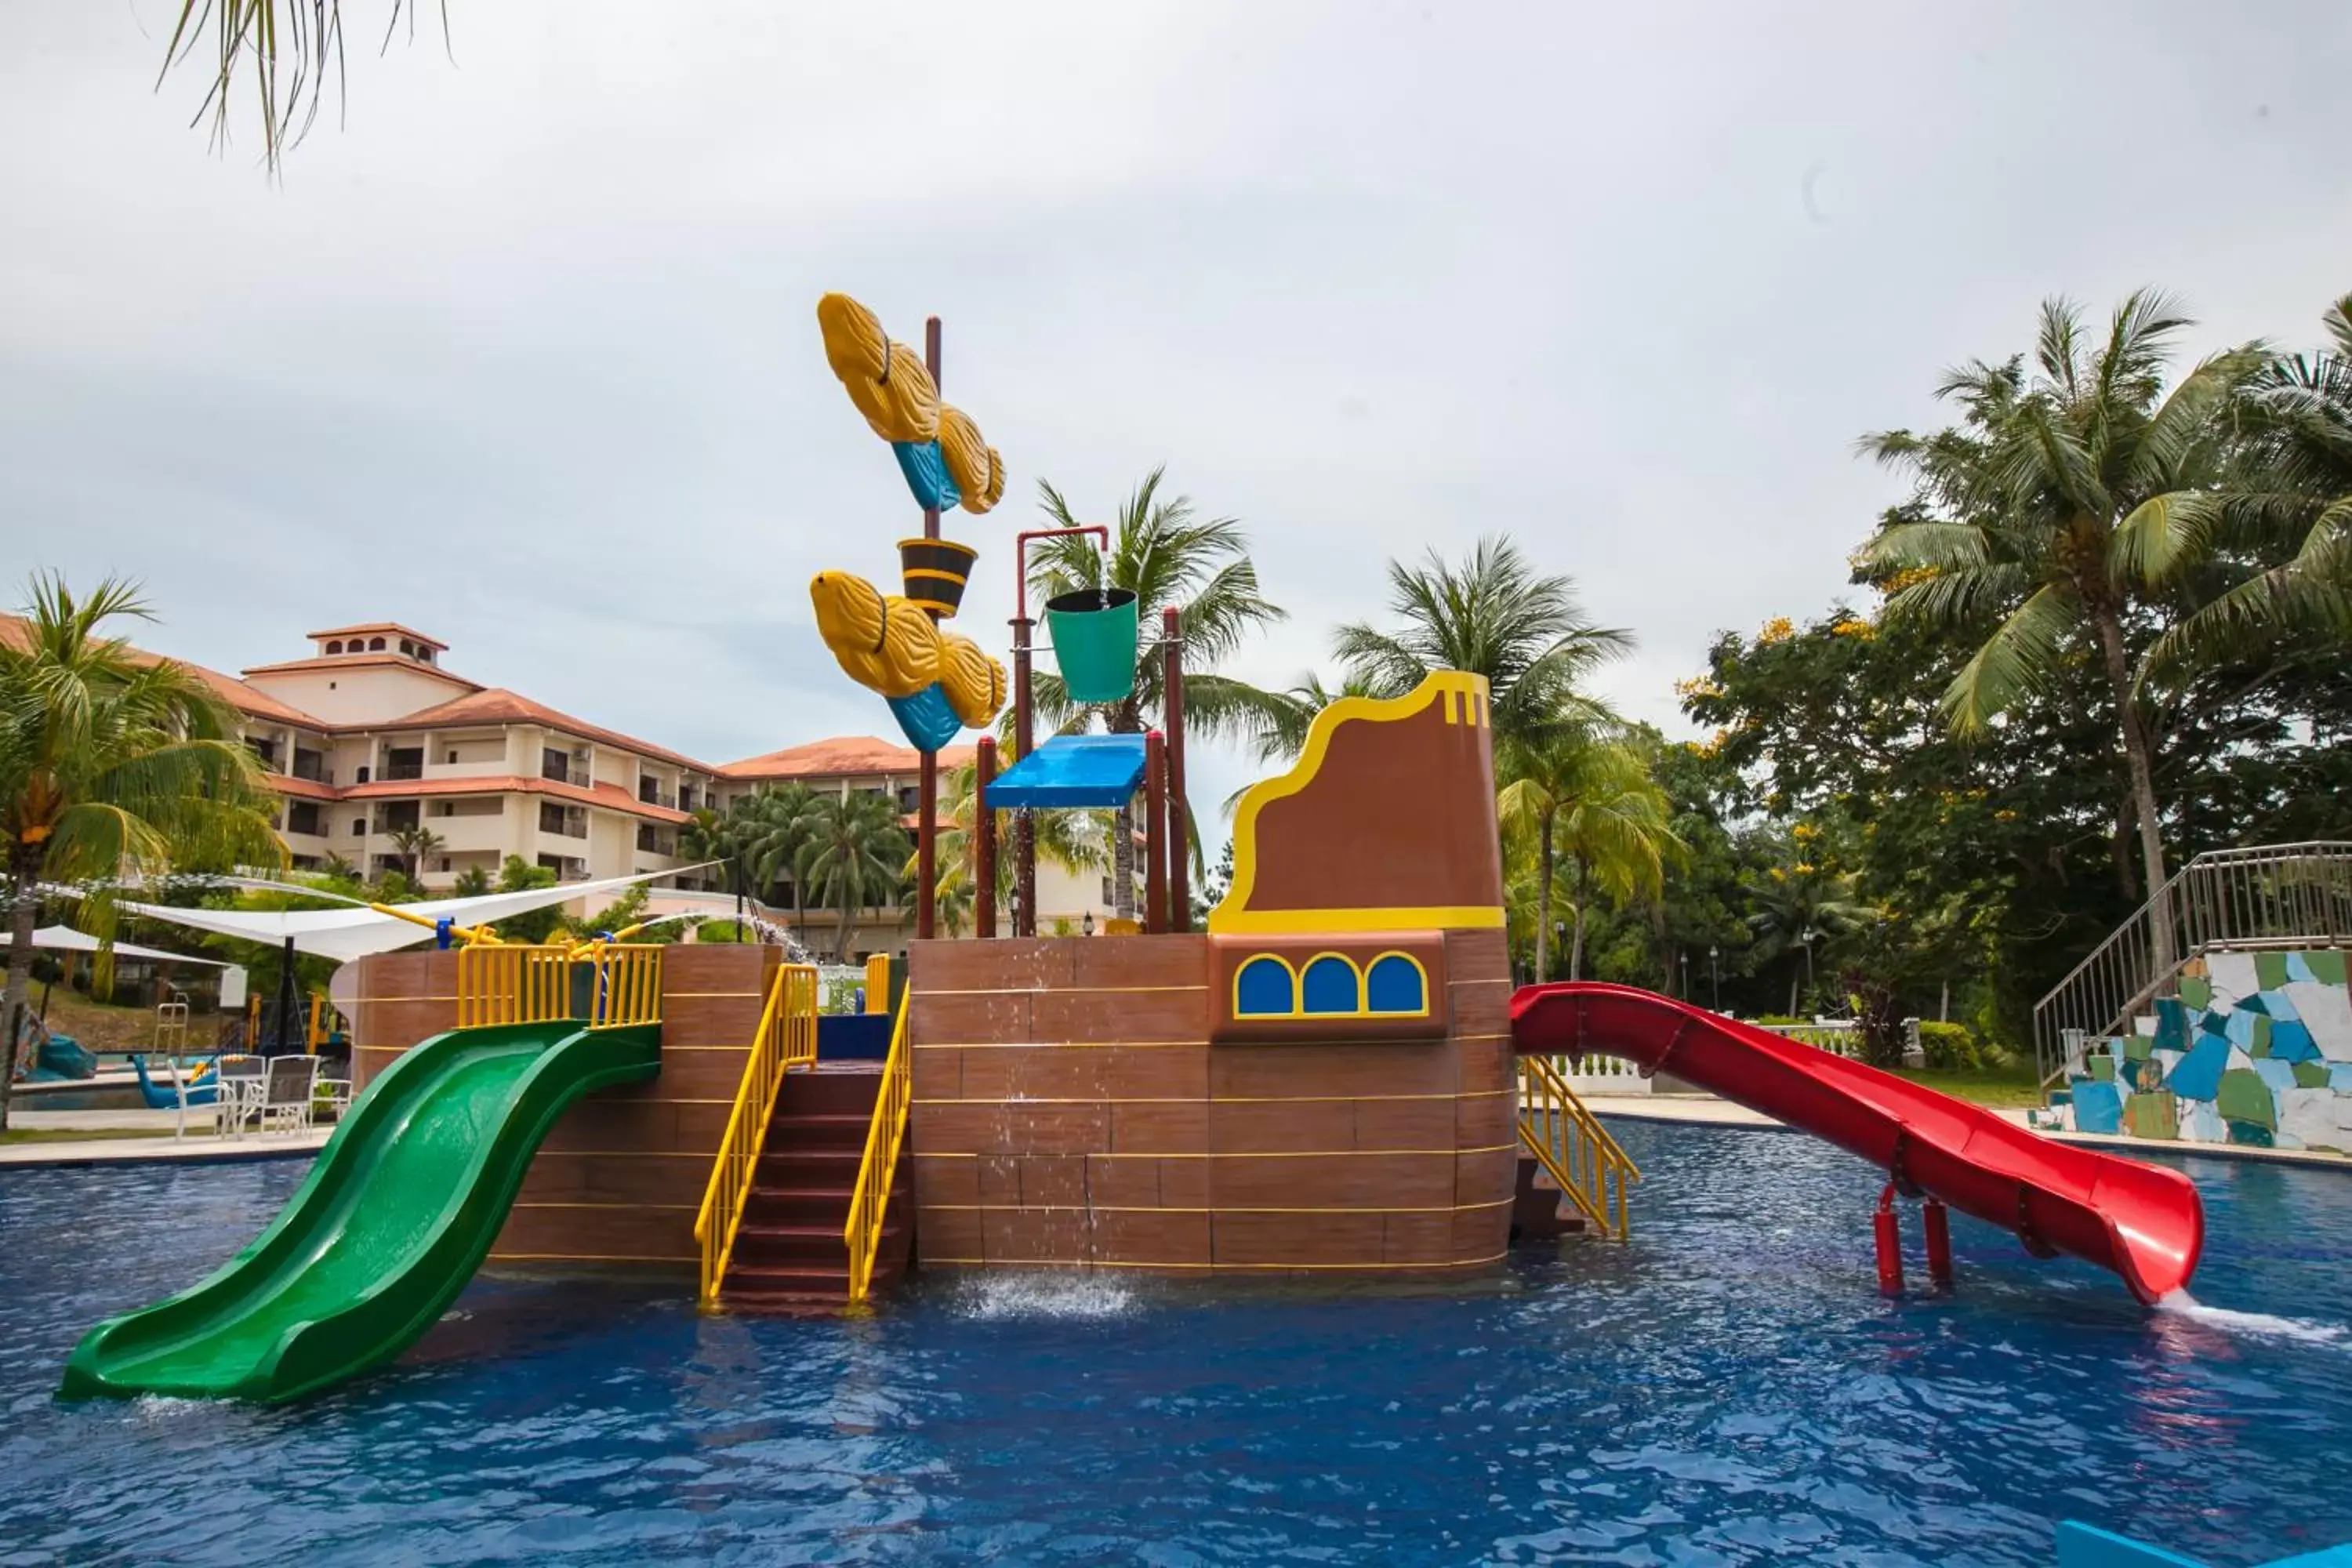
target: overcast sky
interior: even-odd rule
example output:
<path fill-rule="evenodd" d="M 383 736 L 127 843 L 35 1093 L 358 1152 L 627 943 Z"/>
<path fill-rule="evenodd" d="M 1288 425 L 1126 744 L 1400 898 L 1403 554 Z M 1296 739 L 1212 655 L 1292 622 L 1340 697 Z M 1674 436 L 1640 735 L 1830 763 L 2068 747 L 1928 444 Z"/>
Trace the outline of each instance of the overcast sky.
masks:
<path fill-rule="evenodd" d="M 1031 523 L 1039 477 L 1101 516 L 1155 463 L 1205 509 L 1247 521 L 1265 590 L 1293 618 L 1235 660 L 1236 674 L 1280 685 L 1321 664 L 1335 622 L 1378 612 L 1385 561 L 1507 530 L 1642 647 L 1605 684 L 1629 712 L 1681 729 L 1671 691 L 1718 630 L 1816 613 L 1844 589 L 1844 559 L 1895 486 L 1851 454 L 1863 430 L 1929 421 L 1940 367 L 2026 346 L 2037 300 L 2063 290 L 2103 308 L 2141 281 L 2179 290 L 2200 316 L 2200 349 L 2257 334 L 2308 343 L 2325 301 L 2352 286 L 2352 206 L 2340 142 L 2352 5 L 2165 0 L 1795 5 L 1520 4 L 625 5 L 606 0 L 450 0 L 452 65 L 428 13 L 415 43 L 373 54 L 387 0 L 345 0 L 354 26 L 346 125 L 329 112 L 273 186 L 256 165 L 250 125 L 224 157 L 192 128 L 199 71 L 153 84 L 177 0 L 14 0 L 0 71 L 0 566 L 140 575 L 168 622 L 143 641 L 226 669 L 298 655 L 311 626 L 394 617 L 446 639 L 451 668 L 718 763 L 830 733 L 892 733 L 879 701 L 847 683 L 815 638 L 804 584 L 825 566 L 893 579 L 896 540 L 918 521 L 893 463 L 825 369 L 812 308 L 824 290 L 850 291 L 917 343 L 926 311 L 946 320 L 945 387 L 1008 460 L 1006 503 L 949 529 L 983 552 L 962 628 L 1002 648 L 1013 530 Z M 1246 776 L 1227 758 L 1198 770 L 1203 806 Z"/>

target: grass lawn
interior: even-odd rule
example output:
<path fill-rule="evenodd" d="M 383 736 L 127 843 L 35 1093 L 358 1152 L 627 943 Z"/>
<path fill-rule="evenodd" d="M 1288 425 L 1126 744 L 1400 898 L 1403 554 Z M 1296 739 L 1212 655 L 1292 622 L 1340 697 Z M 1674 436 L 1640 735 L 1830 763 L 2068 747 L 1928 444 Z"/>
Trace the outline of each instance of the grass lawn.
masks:
<path fill-rule="evenodd" d="M 2001 1109 L 2042 1106 L 2042 1095 L 2032 1078 L 2011 1072 L 1950 1072 L 1906 1068 L 1897 1070 L 1897 1076 L 1945 1094 L 1984 1106 Z"/>
<path fill-rule="evenodd" d="M 46 1021 L 50 1032 L 70 1036 L 91 1050 L 142 1050 L 151 1047 L 154 1040 L 156 1012 L 152 1006 L 99 1004 L 60 983 L 51 993 Z M 191 1049 L 209 1050 L 217 1035 L 219 1020 L 212 1016 L 190 1020 L 189 1037 Z M 42 987 L 36 983 L 28 996 L 28 1005 L 38 1010 Z"/>
<path fill-rule="evenodd" d="M 172 1128 L 99 1128 L 46 1129 L 31 1130 L 12 1128 L 0 1133 L 0 1146 L 137 1138 L 170 1137 L 174 1134 Z"/>

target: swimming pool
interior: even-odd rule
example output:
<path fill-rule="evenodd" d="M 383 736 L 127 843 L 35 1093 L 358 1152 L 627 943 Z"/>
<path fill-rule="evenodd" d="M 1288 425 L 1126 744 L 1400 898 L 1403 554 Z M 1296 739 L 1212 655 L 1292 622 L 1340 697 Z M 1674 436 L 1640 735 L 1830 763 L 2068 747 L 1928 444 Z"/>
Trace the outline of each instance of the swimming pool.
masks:
<path fill-rule="evenodd" d="M 1631 1247 L 1574 1242 L 1486 1286 L 1349 1290 L 1083 1279 L 938 1279 L 866 1322 L 702 1319 L 677 1291 L 486 1280 L 394 1372 L 293 1410 L 158 1401 L 61 1406 L 49 1397 L 69 1346 L 97 1319 L 188 1284 L 254 1234 L 299 1180 L 297 1164 L 0 1173 L 0 1563 L 680 1562 L 1945 1563 L 2048 1565 L 2053 1521 L 2077 1516 L 2230 1564 L 2352 1538 L 2352 1175 L 2189 1159 L 2210 1212 L 2201 1313 L 2142 1311 L 2112 1278 L 2074 1262 L 2034 1263 L 2007 1236 L 1956 1217 L 1961 1291 L 1954 1300 L 1882 1303 L 1873 1293 L 1867 1217 L 1879 1181 L 1847 1156 L 1793 1134 L 1620 1123 L 1644 1171 Z"/>

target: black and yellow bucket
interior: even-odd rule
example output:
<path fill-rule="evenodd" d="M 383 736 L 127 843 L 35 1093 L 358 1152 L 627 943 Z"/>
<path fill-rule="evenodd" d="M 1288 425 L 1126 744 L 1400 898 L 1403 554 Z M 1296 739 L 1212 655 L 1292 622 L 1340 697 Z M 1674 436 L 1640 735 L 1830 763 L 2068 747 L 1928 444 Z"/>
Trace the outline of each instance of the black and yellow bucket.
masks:
<path fill-rule="evenodd" d="M 951 617 L 959 608 L 977 551 L 971 547 L 943 540 L 918 538 L 900 541 L 905 599 L 938 617 Z"/>

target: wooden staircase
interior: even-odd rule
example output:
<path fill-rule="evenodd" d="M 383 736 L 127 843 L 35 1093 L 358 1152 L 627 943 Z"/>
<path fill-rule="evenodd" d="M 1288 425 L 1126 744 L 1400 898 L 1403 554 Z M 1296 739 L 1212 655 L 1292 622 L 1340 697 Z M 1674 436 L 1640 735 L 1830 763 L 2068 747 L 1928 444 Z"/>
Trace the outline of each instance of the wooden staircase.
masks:
<path fill-rule="evenodd" d="M 839 1306 L 849 1300 L 849 1261 L 845 1234 L 883 1074 L 881 1062 L 842 1062 L 786 1075 L 777 1096 L 721 1289 L 720 1302 L 729 1309 L 752 1310 Z M 887 1289 L 905 1272 L 911 1250 L 913 1212 L 907 1173 L 910 1161 L 898 1160 L 873 1277 L 876 1290 Z"/>

